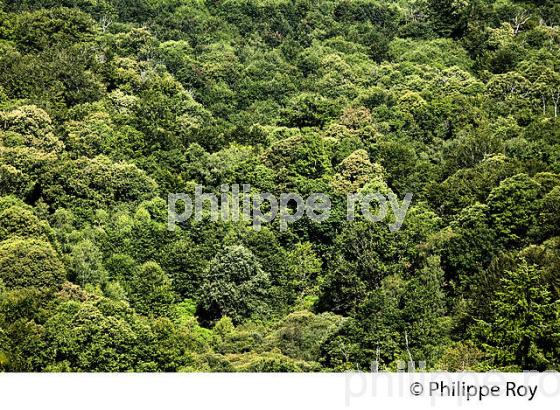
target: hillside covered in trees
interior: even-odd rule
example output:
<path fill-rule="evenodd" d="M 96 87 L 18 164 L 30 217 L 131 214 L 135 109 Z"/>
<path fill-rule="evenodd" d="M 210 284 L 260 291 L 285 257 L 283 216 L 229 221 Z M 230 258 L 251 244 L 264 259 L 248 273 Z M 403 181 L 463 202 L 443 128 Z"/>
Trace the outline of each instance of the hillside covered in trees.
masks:
<path fill-rule="evenodd" d="M 0 0 L 0 371 L 369 371 L 375 360 L 381 370 L 396 370 L 400 361 L 425 361 L 428 370 L 560 370 L 560 4 L 554 0 L 517 1 L 505 0 Z M 193 191 L 197 184 L 219 194 L 220 184 L 250 184 L 255 192 L 327 193 L 334 202 L 330 220 L 319 223 L 304 218 L 282 231 L 276 221 L 256 231 L 245 222 L 187 221 L 174 231 L 168 230 L 167 194 Z M 344 198 L 350 193 L 375 191 L 415 195 L 403 225 L 397 232 L 359 217 L 347 222 Z"/>

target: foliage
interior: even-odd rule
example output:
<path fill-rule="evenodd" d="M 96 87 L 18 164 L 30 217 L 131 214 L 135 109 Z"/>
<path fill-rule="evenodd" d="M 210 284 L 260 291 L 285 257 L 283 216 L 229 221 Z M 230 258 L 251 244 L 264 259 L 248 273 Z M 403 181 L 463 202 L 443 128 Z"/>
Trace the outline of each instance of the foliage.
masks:
<path fill-rule="evenodd" d="M 400 361 L 425 361 L 429 370 L 559 370 L 558 303 L 560 295 L 560 8 L 557 1 L 407 0 L 384 2 L 377 0 L 230 0 L 226 1 L 28 0 L 0 2 L 0 371 L 311 371 L 399 369 Z M 219 196 L 221 184 L 251 184 L 252 193 L 327 193 L 332 201 L 331 219 L 318 224 L 305 218 L 281 231 L 276 221 L 255 232 L 245 221 L 189 220 L 168 231 L 167 194 L 194 191 L 196 184 Z M 377 192 L 402 198 L 410 192 L 414 198 L 400 230 L 392 233 L 385 224 L 346 218 L 346 195 Z"/>

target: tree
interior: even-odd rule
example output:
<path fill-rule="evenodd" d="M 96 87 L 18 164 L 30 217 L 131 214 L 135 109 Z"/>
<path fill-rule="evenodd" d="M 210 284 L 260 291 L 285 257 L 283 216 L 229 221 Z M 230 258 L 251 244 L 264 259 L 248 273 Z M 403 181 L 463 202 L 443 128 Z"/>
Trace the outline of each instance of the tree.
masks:
<path fill-rule="evenodd" d="M 157 186 L 153 179 L 135 165 L 127 162 L 114 162 L 104 156 L 99 156 L 92 159 L 83 157 L 74 161 L 62 161 L 57 163 L 42 176 L 42 194 L 46 202 L 54 206 L 71 204 L 76 208 L 90 213 L 95 209 L 119 202 L 138 201 L 151 197 Z"/>
<path fill-rule="evenodd" d="M 45 363 L 43 332 L 41 322 L 48 300 L 52 298 L 48 290 L 26 287 L 7 290 L 0 298 L 0 337 L 4 336 L 8 341 L 0 350 L 4 352 L 3 363 L 7 371 L 26 372 L 41 370 Z"/>
<path fill-rule="evenodd" d="M 172 280 L 174 290 L 183 297 L 188 298 L 195 298 L 199 297 L 202 284 L 203 273 L 207 267 L 209 261 L 205 258 L 203 250 L 199 248 L 190 239 L 182 239 L 170 244 L 166 249 L 162 262 L 162 266 L 169 275 Z"/>
<path fill-rule="evenodd" d="M 170 313 L 170 305 L 174 302 L 175 298 L 170 278 L 156 262 L 151 261 L 145 263 L 137 269 L 132 279 L 129 283 L 129 294 L 131 305 L 141 314 L 157 316 L 168 316 Z"/>
<path fill-rule="evenodd" d="M 317 281 L 322 269 L 322 263 L 314 251 L 311 243 L 297 243 L 293 251 L 288 254 L 289 264 L 287 268 L 289 270 L 288 277 L 291 283 L 287 284 L 283 284 L 283 290 L 287 291 L 293 288 L 294 292 L 300 297 L 307 295 L 313 295 L 317 290 Z"/>
<path fill-rule="evenodd" d="M 455 42 L 449 39 L 445 39 L 425 40 L 421 41 L 409 39 L 402 39 L 398 38 L 391 42 L 389 48 L 389 55 L 395 61 L 412 61 L 421 64 L 439 65 L 443 67 L 457 66 L 468 70 L 473 63 L 464 49 Z"/>
<path fill-rule="evenodd" d="M 279 179 L 281 178 L 301 176 L 310 179 L 318 178 L 330 171 L 330 165 L 325 144 L 323 140 L 317 135 L 313 133 L 308 133 L 301 136 L 293 137 L 284 139 L 271 146 L 266 154 L 265 160 L 265 164 L 276 170 Z"/>
<path fill-rule="evenodd" d="M 341 162 L 338 168 L 338 172 L 333 177 L 333 186 L 335 190 L 345 193 L 352 193 L 356 192 L 371 180 L 379 180 L 384 182 L 384 169 L 378 164 L 372 164 L 366 151 L 364 150 L 356 150 Z"/>
<path fill-rule="evenodd" d="M 68 271 L 71 278 L 82 287 L 85 287 L 87 283 L 96 286 L 100 286 L 105 284 L 107 280 L 107 274 L 102 262 L 103 255 L 97 246 L 91 240 L 84 240 L 73 246 L 69 256 Z"/>
<path fill-rule="evenodd" d="M 4 282 L 7 288 L 29 287 L 50 288 L 55 288 L 61 285 L 65 278 L 65 271 L 64 266 L 55 250 L 49 243 L 38 239 L 32 239 L 12 238 L 0 243 L 0 277 Z"/>
<path fill-rule="evenodd" d="M 461 37 L 467 27 L 469 20 L 469 12 L 474 2 L 468 1 L 438 0 L 428 0 L 428 11 L 435 31 L 445 37 L 452 37 L 456 38 Z"/>
<path fill-rule="evenodd" d="M 269 277 L 251 251 L 242 246 L 232 246 L 225 248 L 212 260 L 204 278 L 198 310 L 201 319 L 206 322 L 211 322 L 225 315 L 229 316 L 235 323 L 239 323 L 257 313 L 263 313 L 269 284 Z"/>
<path fill-rule="evenodd" d="M 539 228 L 543 230 L 542 234 L 549 236 L 558 236 L 560 233 L 560 186 L 556 186 L 544 196 L 540 205 L 540 210 L 538 220 L 540 221 Z"/>
<path fill-rule="evenodd" d="M 340 316 L 335 315 L 331 313 L 325 313 L 317 315 L 307 311 L 293 312 L 281 321 L 270 337 L 270 342 L 273 346 L 277 346 L 284 354 L 294 359 L 319 362 L 321 355 L 321 346 L 329 336 L 335 333 L 343 323 L 344 319 Z"/>
<path fill-rule="evenodd" d="M 398 360 L 405 362 L 414 361 L 425 361 L 428 368 L 433 367 L 449 342 L 450 322 L 446 317 L 445 296 L 443 292 L 443 274 L 437 257 L 431 257 L 426 262 L 425 266 L 409 280 L 404 280 L 396 274 L 383 279 L 379 287 L 368 294 L 349 320 L 345 322 L 338 332 L 328 338 L 323 347 L 325 364 L 336 369 L 370 369 L 375 360 L 380 368 L 395 369 Z"/>
<path fill-rule="evenodd" d="M 44 369 L 48 371 L 72 371 L 91 372 L 95 371 L 112 372 L 121 372 L 134 370 L 138 364 L 134 358 L 138 343 L 147 329 L 123 304 L 102 302 L 84 302 L 68 301 L 59 305 L 45 324 L 44 337 L 47 347 L 45 354 L 49 360 L 44 365 Z"/>
<path fill-rule="evenodd" d="M 326 123 L 328 119 L 334 117 L 338 112 L 338 107 L 326 98 L 320 95 L 311 93 L 304 93 L 291 98 L 284 114 L 286 119 L 286 125 L 301 128 L 305 127 L 322 126 Z"/>
<path fill-rule="evenodd" d="M 440 265 L 440 257 L 429 257 L 415 277 L 408 281 L 403 299 L 402 321 L 404 321 L 405 345 L 408 355 L 417 361 L 425 360 L 428 367 L 434 367 L 437 359 L 450 342 L 451 323 L 447 315 L 446 298 L 444 291 L 444 273 Z"/>
<path fill-rule="evenodd" d="M 490 356 L 493 364 L 498 367 L 506 367 L 510 366 L 514 369 L 525 370 L 540 370 L 558 365 L 559 353 L 557 349 L 560 312 L 558 303 L 552 300 L 550 292 L 542 282 L 539 270 L 533 265 L 529 265 L 524 259 L 515 270 L 506 272 L 505 276 L 501 279 L 500 289 L 496 292 L 493 304 L 493 315 L 486 320 L 480 322 L 476 330 L 483 341 L 483 345 Z"/>
<path fill-rule="evenodd" d="M 405 235 L 400 232 L 391 233 L 385 224 L 367 222 L 363 220 L 357 220 L 345 225 L 335 239 L 334 247 L 328 259 L 323 280 L 321 284 L 321 292 L 318 304 L 321 311 L 329 311 L 339 314 L 352 314 L 356 308 L 367 296 L 369 292 L 377 288 L 386 276 L 403 274 L 410 268 L 410 264 Z"/>
<path fill-rule="evenodd" d="M 3 145 L 10 146 L 23 146 L 47 152 L 58 152 L 62 150 L 64 144 L 53 133 L 54 129 L 51 117 L 46 111 L 34 105 L 23 105 L 11 111 L 0 111 L 0 129 L 5 130 L 1 138 Z"/>
<path fill-rule="evenodd" d="M 60 7 L 61 8 L 44 9 L 29 13 L 21 14 L 18 19 L 16 27 L 14 31 L 14 37 L 23 47 L 33 50 L 43 50 L 53 43 L 71 44 L 92 35 L 93 29 L 93 19 L 87 14 L 79 10 Z"/>
<path fill-rule="evenodd" d="M 0 240 L 4 240 L 12 237 L 33 238 L 41 238 L 50 241 L 54 240 L 54 235 L 52 230 L 47 221 L 42 221 L 28 209 L 18 206 L 12 206 L 5 210 L 0 210 Z"/>
<path fill-rule="evenodd" d="M 490 225 L 487 206 L 478 203 L 465 208 L 454 218 L 449 227 L 442 231 L 439 237 L 440 243 L 436 245 L 441 249 L 442 263 L 446 272 L 449 280 L 458 281 L 460 285 L 470 289 L 474 296 L 479 293 L 470 286 L 486 286 L 486 284 L 476 284 L 477 272 L 482 272 L 490 263 L 494 255 L 498 253 L 499 248 L 496 242 L 497 238 L 495 232 Z"/>
<path fill-rule="evenodd" d="M 29 193 L 31 186 L 29 175 L 25 173 L 13 166 L 8 164 L 0 164 L 0 195 L 5 195 L 14 194 L 21 198 L 25 198 Z"/>
<path fill-rule="evenodd" d="M 542 192 L 541 185 L 526 174 L 519 174 L 502 181 L 498 187 L 494 188 L 488 197 L 487 202 L 489 209 L 490 217 L 494 228 L 504 244 L 518 244 L 525 238 L 528 231 L 536 222 L 538 201 Z"/>
<path fill-rule="evenodd" d="M 0 371 L 3 371 L 9 363 L 9 359 L 10 341 L 3 328 L 5 321 L 3 311 L 0 315 Z M 6 290 L 2 279 L 0 279 L 0 306 L 4 305 L 5 294 Z"/>

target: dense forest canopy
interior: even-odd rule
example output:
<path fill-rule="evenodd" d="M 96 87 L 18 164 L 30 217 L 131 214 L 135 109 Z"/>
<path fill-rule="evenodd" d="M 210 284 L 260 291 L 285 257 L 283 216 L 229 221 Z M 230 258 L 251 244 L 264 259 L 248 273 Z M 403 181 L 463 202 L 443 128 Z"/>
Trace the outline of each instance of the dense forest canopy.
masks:
<path fill-rule="evenodd" d="M 425 361 L 428 370 L 560 369 L 560 4 L 554 0 L 518 1 L 511 0 L 0 0 L 0 371 L 320 371 L 369 370 L 375 360 L 381 370 L 395 370 L 401 360 Z M 193 191 L 198 184 L 218 193 L 220 184 L 250 184 L 255 191 L 329 194 L 334 206 L 331 218 L 319 224 L 304 218 L 281 231 L 276 221 L 255 232 L 246 222 L 187 221 L 171 233 L 167 226 L 167 194 Z M 395 231 L 359 218 L 346 221 L 344 199 L 348 193 L 377 191 L 415 195 L 401 230 Z"/>

